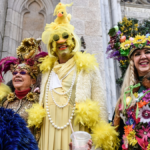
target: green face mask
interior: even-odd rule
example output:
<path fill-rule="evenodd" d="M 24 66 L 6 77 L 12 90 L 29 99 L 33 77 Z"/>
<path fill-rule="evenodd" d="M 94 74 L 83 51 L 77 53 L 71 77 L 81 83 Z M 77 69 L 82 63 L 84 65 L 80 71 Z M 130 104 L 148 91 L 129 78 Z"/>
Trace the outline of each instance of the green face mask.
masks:
<path fill-rule="evenodd" d="M 53 37 L 53 41 L 56 42 L 56 46 L 54 47 L 56 47 L 54 51 L 55 51 L 56 55 L 60 58 L 61 57 L 63 59 L 68 59 L 72 57 L 73 56 L 72 51 L 74 47 L 75 44 L 73 36 L 68 34 L 67 32 L 63 32 L 60 37 L 58 34 L 55 34 Z"/>
<path fill-rule="evenodd" d="M 66 42 L 65 43 L 59 44 L 57 44 L 56 49 L 56 54 L 57 56 L 62 58 L 67 59 L 73 56 L 72 51 L 72 49 L 68 46 Z"/>

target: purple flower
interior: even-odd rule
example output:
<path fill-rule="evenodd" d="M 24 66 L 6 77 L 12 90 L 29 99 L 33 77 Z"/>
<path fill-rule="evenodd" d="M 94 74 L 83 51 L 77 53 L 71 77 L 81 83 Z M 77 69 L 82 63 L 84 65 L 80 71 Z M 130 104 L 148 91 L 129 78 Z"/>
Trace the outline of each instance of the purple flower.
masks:
<path fill-rule="evenodd" d="M 148 124 L 148 127 L 150 127 L 150 121 Z"/>
<path fill-rule="evenodd" d="M 108 54 L 107 59 L 110 58 L 112 58 L 111 55 L 112 57 L 112 52 Z"/>
<path fill-rule="evenodd" d="M 114 54 L 114 56 L 120 56 L 120 53 L 117 49 Z"/>
<path fill-rule="evenodd" d="M 120 55 L 119 51 L 115 50 L 117 49 L 112 49 L 114 50 L 108 54 L 107 58 L 111 58 L 116 57 Z"/>
<path fill-rule="evenodd" d="M 111 50 L 111 46 L 110 43 L 107 47 L 107 49 L 106 53 L 107 53 Z"/>
<path fill-rule="evenodd" d="M 150 100 L 150 92 L 146 94 L 146 95 L 141 99 L 147 102 L 149 102 Z M 149 90 L 150 90 L 150 89 L 148 89 L 142 92 L 145 93 Z"/>
<path fill-rule="evenodd" d="M 120 29 L 117 33 L 117 35 L 120 35 L 121 33 Z"/>
<path fill-rule="evenodd" d="M 113 52 L 112 56 L 115 57 L 120 56 L 120 52 L 117 50 Z"/>
<path fill-rule="evenodd" d="M 127 113 L 128 117 L 134 117 L 135 115 L 135 107 L 134 106 L 127 109 Z"/>
<path fill-rule="evenodd" d="M 133 130 L 135 126 L 135 120 L 133 118 L 129 118 L 126 122 L 126 125 L 133 125 Z"/>
<path fill-rule="evenodd" d="M 136 121 L 135 113 L 136 107 L 134 106 L 127 109 L 127 114 L 128 118 L 127 116 L 128 120 L 126 122 L 127 125 L 133 125 L 133 129 L 135 127 Z"/>
<path fill-rule="evenodd" d="M 127 57 L 121 56 L 119 56 L 117 60 L 119 61 L 122 60 L 127 60 Z"/>

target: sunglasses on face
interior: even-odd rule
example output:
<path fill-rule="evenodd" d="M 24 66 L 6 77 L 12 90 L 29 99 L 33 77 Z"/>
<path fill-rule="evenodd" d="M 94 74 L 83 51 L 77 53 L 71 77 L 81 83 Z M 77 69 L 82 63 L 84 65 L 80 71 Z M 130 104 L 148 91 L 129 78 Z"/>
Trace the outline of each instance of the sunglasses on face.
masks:
<path fill-rule="evenodd" d="M 19 73 L 21 75 L 26 75 L 28 73 L 24 71 L 19 71 L 21 72 L 17 71 L 15 71 L 11 74 L 16 75 Z"/>
<path fill-rule="evenodd" d="M 67 39 L 69 36 L 70 35 L 66 32 L 65 32 L 63 33 L 62 34 L 62 38 Z M 54 42 L 55 41 L 58 41 L 60 39 L 59 35 L 55 34 L 53 37 Z"/>

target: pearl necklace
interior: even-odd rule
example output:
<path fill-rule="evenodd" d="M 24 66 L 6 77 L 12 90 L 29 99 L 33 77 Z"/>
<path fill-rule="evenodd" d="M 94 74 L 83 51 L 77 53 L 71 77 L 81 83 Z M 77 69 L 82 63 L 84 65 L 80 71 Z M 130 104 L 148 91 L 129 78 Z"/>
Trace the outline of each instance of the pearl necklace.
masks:
<path fill-rule="evenodd" d="M 62 108 L 68 105 L 69 102 L 71 98 L 72 93 L 72 89 L 74 85 L 76 77 L 76 71 L 75 69 L 72 81 L 71 86 L 68 91 L 64 93 L 60 93 L 54 90 L 54 92 L 55 92 L 60 95 L 64 95 L 68 93 L 69 92 L 70 92 L 68 100 L 66 104 L 61 106 L 57 104 L 55 100 L 53 95 L 53 91 L 51 90 L 50 89 L 51 95 L 53 100 L 57 107 L 58 106 L 60 108 Z M 49 77 L 48 84 L 47 82 L 48 88 L 51 80 L 52 72 L 51 72 Z M 70 72 L 70 71 L 65 75 L 66 76 L 61 79 L 64 79 Z M 71 71 L 72 71 L 72 70 L 71 69 Z"/>
<path fill-rule="evenodd" d="M 52 70 L 51 73 L 50 73 L 46 88 L 46 109 L 48 117 L 49 120 L 53 127 L 57 129 L 63 129 L 67 127 L 73 118 L 75 108 L 76 104 L 75 103 L 72 111 L 71 116 L 66 124 L 60 127 L 55 124 L 52 119 L 50 113 L 48 103 L 48 94 L 49 88 L 51 77 Z M 54 102 L 58 107 L 62 108 L 66 106 L 69 102 L 71 97 L 72 92 L 72 88 L 69 89 L 71 89 L 71 92 L 70 92 L 68 100 L 66 104 L 62 106 L 60 106 L 55 102 L 52 92 L 52 91 L 51 89 L 52 98 Z M 71 87 L 73 87 L 75 81 L 76 75 L 76 70 L 73 77 L 73 78 Z M 69 71 L 65 77 L 71 72 Z"/>
<path fill-rule="evenodd" d="M 48 101 L 46 101 L 46 107 L 48 118 L 53 127 L 57 129 L 62 129 L 66 128 L 69 124 L 69 121 L 70 123 L 73 118 L 74 114 L 74 112 L 76 104 L 75 103 L 72 111 L 71 116 L 66 124 L 60 127 L 54 123 L 54 122 L 51 117 L 48 107 L 50 107 L 48 105 Z"/>
<path fill-rule="evenodd" d="M 64 93 L 61 93 L 57 92 L 54 88 L 53 90 L 54 92 L 60 95 L 64 95 L 68 93 L 70 91 L 71 91 L 72 88 L 74 84 L 76 76 L 75 71 L 74 73 L 72 83 L 70 88 L 69 89 L 69 90 Z M 70 73 L 73 69 L 74 70 L 75 67 L 74 67 L 60 80 L 62 83 L 62 80 L 66 78 Z M 74 77 L 75 77 L 75 78 L 74 79 Z"/>

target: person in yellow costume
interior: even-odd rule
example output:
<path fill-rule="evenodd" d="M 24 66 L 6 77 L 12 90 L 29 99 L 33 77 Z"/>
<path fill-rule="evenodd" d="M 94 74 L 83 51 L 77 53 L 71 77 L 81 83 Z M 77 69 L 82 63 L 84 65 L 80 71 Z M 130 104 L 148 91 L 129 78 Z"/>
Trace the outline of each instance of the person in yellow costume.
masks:
<path fill-rule="evenodd" d="M 112 150 L 116 150 L 118 142 L 117 135 L 113 127 L 107 124 L 107 117 L 106 100 L 104 96 L 104 90 L 100 73 L 98 68 L 98 64 L 94 55 L 79 52 L 80 48 L 80 43 L 78 38 L 74 32 L 74 27 L 70 24 L 70 20 L 71 16 L 67 14 L 66 10 L 66 6 L 72 6 L 59 3 L 56 7 L 54 12 L 57 17 L 54 22 L 46 25 L 45 30 L 42 35 L 42 41 L 47 45 L 48 55 L 43 59 L 41 59 L 42 63 L 41 62 L 40 68 L 42 72 L 41 90 L 40 99 L 40 104 L 43 105 L 47 112 L 47 114 L 43 121 L 41 129 L 41 137 L 39 142 L 39 146 L 40 150 L 68 150 L 69 148 L 71 130 L 69 123 L 70 121 L 72 123 L 74 131 L 86 131 L 92 133 L 92 137 L 93 145 L 95 145 L 95 148 L 99 148 Z"/>

